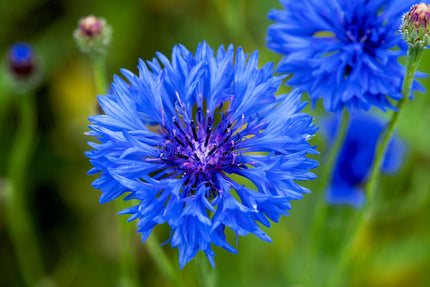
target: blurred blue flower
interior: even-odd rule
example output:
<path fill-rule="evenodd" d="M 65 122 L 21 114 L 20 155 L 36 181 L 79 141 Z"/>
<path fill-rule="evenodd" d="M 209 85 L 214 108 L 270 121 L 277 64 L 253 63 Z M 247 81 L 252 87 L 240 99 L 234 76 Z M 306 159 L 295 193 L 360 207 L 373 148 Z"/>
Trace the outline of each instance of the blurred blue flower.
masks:
<path fill-rule="evenodd" d="M 288 95 L 275 95 L 285 77 L 274 77 L 272 62 L 258 69 L 258 53 L 254 52 L 248 57 L 239 47 L 236 52 L 231 44 L 226 51 L 222 45 L 216 53 L 205 43 L 198 46 L 194 55 L 183 46 L 175 46 L 170 60 L 160 53 L 150 62 L 139 61 L 139 77 L 127 70 L 121 70 L 129 83 L 115 75 L 111 95 L 97 97 L 106 115 L 92 116 L 89 135 L 99 138 L 101 144 L 89 143 L 94 150 L 86 153 L 94 167 L 88 174 L 102 173 L 92 186 L 102 191 L 101 203 L 112 200 L 129 191 L 124 200 L 137 199 L 139 204 L 120 213 L 131 214 L 130 220 L 138 219 L 138 232 L 142 233 L 142 241 L 146 240 L 156 225 L 168 223 L 172 231 L 169 241 L 173 247 L 178 247 L 181 268 L 202 249 L 214 267 L 212 243 L 231 252 L 237 252 L 226 240 L 224 231 L 226 226 L 242 237 L 252 233 L 262 240 L 271 241 L 268 235 L 260 229 L 258 222 L 270 227 L 269 219 L 276 222 L 290 209 L 290 200 L 302 198 L 307 189 L 294 182 L 316 177 L 309 170 L 317 166 L 317 161 L 306 158 L 306 153 L 316 153 L 315 149 L 307 142 L 317 130 L 310 115 L 300 112 L 306 104 L 302 102 L 300 92 L 294 91 Z M 247 181 L 252 183 L 254 187 L 242 185 Z"/>
<path fill-rule="evenodd" d="M 307 91 L 314 104 L 318 99 L 322 98 L 325 109 L 329 112 L 340 112 L 344 107 L 350 110 L 355 109 L 368 110 L 373 106 L 385 111 L 387 107 L 395 109 L 388 98 L 396 100 L 402 99 L 401 88 L 405 68 L 398 63 L 398 57 L 406 53 L 407 46 L 399 32 L 402 16 L 416 1 L 412 0 L 359 0 L 355 1 L 345 0 L 279 0 L 286 10 L 272 10 L 267 17 L 276 22 L 268 28 L 267 45 L 271 50 L 284 56 L 278 65 L 276 70 L 280 73 L 293 73 L 292 77 L 288 80 L 287 85 L 300 87 L 303 91 Z M 423 91 L 423 87 L 415 81 L 412 89 Z M 425 75 L 421 73 L 417 73 L 418 78 Z"/>
<path fill-rule="evenodd" d="M 35 69 L 35 55 L 33 49 L 31 45 L 23 42 L 17 42 L 12 45 L 9 49 L 8 55 L 9 67 L 10 72 L 13 77 L 22 78 L 22 79 L 27 78 L 31 76 Z"/>
<path fill-rule="evenodd" d="M 337 160 L 331 184 L 327 192 L 327 199 L 330 204 L 348 204 L 358 208 L 364 204 L 365 200 L 365 194 L 362 187 L 366 183 L 375 154 L 375 150 L 378 138 L 385 126 L 384 122 L 368 113 L 353 116 L 350 121 L 345 140 Z M 382 170 L 383 173 L 395 173 L 400 167 L 404 158 L 405 147 L 402 141 L 395 137 L 389 144 L 386 156 L 383 163 Z M 339 123 L 338 118 L 334 117 L 323 122 L 322 127 L 322 133 L 327 139 L 329 147 L 334 143 L 335 137 Z"/>

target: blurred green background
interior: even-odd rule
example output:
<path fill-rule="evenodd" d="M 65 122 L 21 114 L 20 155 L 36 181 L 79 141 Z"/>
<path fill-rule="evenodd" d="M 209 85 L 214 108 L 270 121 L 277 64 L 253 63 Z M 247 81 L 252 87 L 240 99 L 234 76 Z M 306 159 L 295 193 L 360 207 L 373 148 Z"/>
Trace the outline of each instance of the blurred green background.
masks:
<path fill-rule="evenodd" d="M 36 93 L 38 110 L 38 127 L 36 148 L 26 179 L 27 193 L 32 219 L 37 231 L 37 238 L 27 238 L 37 242 L 42 250 L 44 262 L 49 273 L 58 286 L 118 286 L 118 254 L 117 210 L 112 202 L 101 206 L 98 202 L 100 193 L 89 185 L 97 176 L 87 176 L 90 165 L 83 153 L 90 148 L 85 144 L 90 139 L 84 135 L 96 105 L 93 80 L 89 59 L 78 51 L 71 35 L 79 19 L 90 14 L 104 17 L 113 28 L 113 41 L 107 58 L 108 80 L 123 67 L 137 73 L 138 58 L 153 59 L 157 50 L 169 56 L 173 45 L 180 42 L 193 51 L 199 42 L 206 40 L 215 50 L 220 44 L 241 46 L 248 52 L 259 49 L 261 65 L 270 60 L 276 62 L 281 58 L 265 48 L 266 31 L 271 22 L 265 17 L 271 8 L 282 8 L 277 0 L 174 0 L 78 1 L 18 0 L 0 2 L 0 51 L 4 63 L 8 47 L 16 41 L 25 41 L 33 44 L 42 64 L 43 80 Z M 383 178 L 378 195 L 379 210 L 371 224 L 362 230 L 354 251 L 345 286 L 430 286 L 430 114 L 430 96 L 416 93 L 415 101 L 408 103 L 401 119 L 399 134 L 408 144 L 407 157 L 399 174 Z M 293 203 L 291 215 L 269 229 L 263 229 L 273 238 L 273 243 L 266 243 L 253 236 L 239 237 L 237 248 L 240 254 L 234 255 L 214 246 L 219 286 L 304 286 L 305 276 L 321 276 L 306 273 L 307 237 L 315 204 L 315 195 L 309 194 L 302 200 Z M 15 98 L 2 68 L 0 81 L 0 286 L 11 287 L 25 285 L 18 271 L 11 240 L 6 228 L 4 209 L 6 204 L 4 184 L 8 158 L 17 123 Z M 336 256 L 336 249 L 354 210 L 350 208 L 332 208 L 325 229 L 328 239 L 323 245 L 324 250 L 318 270 L 322 274 L 328 270 Z M 135 250 L 138 259 L 140 286 L 173 286 L 156 267 L 139 235 L 135 234 Z M 195 264 L 190 262 L 180 271 L 186 286 L 198 286 Z M 177 250 L 167 245 L 162 247 L 174 264 L 179 269 Z M 161 241 L 168 240 L 169 226 L 160 226 L 154 229 Z M 324 143 L 319 135 L 312 140 L 322 155 L 315 157 L 324 161 Z M 421 71 L 430 73 L 430 54 L 426 53 L 420 67 Z M 325 115 L 320 106 L 314 111 L 308 109 L 316 118 L 316 122 Z M 319 180 L 304 184 L 317 193 Z M 430 81 L 423 78 L 422 82 L 430 92 Z M 234 245 L 234 234 L 229 231 L 228 236 Z M 287 92 L 289 88 L 283 87 L 281 92 Z"/>

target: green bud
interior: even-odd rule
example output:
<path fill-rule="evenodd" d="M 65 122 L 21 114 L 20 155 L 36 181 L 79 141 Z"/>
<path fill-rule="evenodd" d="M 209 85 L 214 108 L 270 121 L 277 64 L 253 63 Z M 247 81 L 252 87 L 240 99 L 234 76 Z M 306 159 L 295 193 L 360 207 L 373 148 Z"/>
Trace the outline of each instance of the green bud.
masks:
<path fill-rule="evenodd" d="M 430 5 L 424 3 L 420 3 L 412 6 L 411 10 L 403 15 L 403 23 L 401 27 L 401 31 L 404 38 L 410 47 L 421 49 L 429 45 L 430 45 L 430 35 L 429 31 L 430 27 Z"/>
<path fill-rule="evenodd" d="M 86 17 L 79 20 L 79 26 L 75 30 L 73 34 L 79 48 L 83 53 L 96 54 L 105 54 L 110 44 L 112 36 L 112 28 L 106 23 L 105 19 L 96 17 L 92 15 Z"/>

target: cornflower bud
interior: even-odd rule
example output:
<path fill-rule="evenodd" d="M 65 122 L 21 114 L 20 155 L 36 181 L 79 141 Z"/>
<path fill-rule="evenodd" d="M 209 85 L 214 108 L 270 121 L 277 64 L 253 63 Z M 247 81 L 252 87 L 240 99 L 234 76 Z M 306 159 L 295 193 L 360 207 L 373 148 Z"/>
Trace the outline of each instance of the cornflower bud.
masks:
<path fill-rule="evenodd" d="M 28 91 L 32 89 L 39 84 L 41 77 L 41 69 L 39 63 L 38 58 L 33 48 L 30 44 L 23 42 L 17 42 L 12 45 L 9 49 L 7 53 L 6 69 L 9 82 L 13 90 L 17 93 L 22 93 Z"/>
<path fill-rule="evenodd" d="M 403 23 L 401 29 L 402 34 L 405 40 L 409 46 L 422 49 L 430 44 L 430 35 L 429 31 L 430 25 L 430 5 L 424 3 L 420 3 L 412 6 L 411 10 L 403 15 Z"/>
<path fill-rule="evenodd" d="M 74 32 L 73 34 L 79 48 L 83 53 L 96 54 L 104 54 L 110 44 L 112 35 L 112 30 L 110 26 L 106 23 L 105 19 L 96 17 L 92 15 L 86 17 L 79 20 L 78 28 Z"/>
<path fill-rule="evenodd" d="M 33 48 L 29 44 L 21 42 L 13 44 L 10 48 L 8 52 L 8 66 L 10 74 L 15 78 L 19 80 L 25 80 L 31 77 L 35 70 L 36 70 L 36 66 Z"/>

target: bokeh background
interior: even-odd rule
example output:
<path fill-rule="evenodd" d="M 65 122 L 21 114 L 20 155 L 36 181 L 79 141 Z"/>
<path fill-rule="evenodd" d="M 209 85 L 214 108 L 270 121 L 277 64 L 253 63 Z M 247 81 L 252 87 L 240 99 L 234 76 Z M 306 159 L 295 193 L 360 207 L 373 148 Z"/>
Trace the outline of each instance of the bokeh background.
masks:
<path fill-rule="evenodd" d="M 137 73 L 138 58 L 152 59 L 157 50 L 169 56 L 173 45 L 181 43 L 193 51 L 199 42 L 206 40 L 213 48 L 231 43 L 248 51 L 259 50 L 261 65 L 270 60 L 276 62 L 281 58 L 265 47 L 266 30 L 270 23 L 266 16 L 271 8 L 282 8 L 277 0 L 130 0 L 123 1 L 103 0 L 92 1 L 81 0 L 18 0 L 0 2 L 0 51 L 3 66 L 8 47 L 16 41 L 26 41 L 33 45 L 40 59 L 43 80 L 37 90 L 38 122 L 37 141 L 26 179 L 27 195 L 33 222 L 37 231 L 37 238 L 27 238 L 37 242 L 42 250 L 43 260 L 52 278 L 58 286 L 118 286 L 119 266 L 119 250 L 116 208 L 114 203 L 98 204 L 100 192 L 89 185 L 97 177 L 85 175 L 91 166 L 83 153 L 87 150 L 87 119 L 95 110 L 95 90 L 89 59 L 78 51 L 71 35 L 79 18 L 91 14 L 104 17 L 113 28 L 113 41 L 107 59 L 108 80 L 123 67 Z M 430 97 L 425 94 L 416 94 L 415 100 L 408 103 L 402 115 L 398 135 L 407 142 L 408 152 L 401 171 L 396 176 L 384 176 L 377 196 L 379 208 L 371 224 L 360 231 L 359 238 L 354 247 L 351 265 L 348 269 L 347 286 L 430 286 L 430 134 Z M 266 243 L 253 236 L 239 237 L 237 248 L 240 254 L 235 255 L 214 246 L 219 286 L 305 286 L 303 278 L 307 276 L 320 276 L 305 273 L 307 240 L 315 203 L 315 193 L 319 192 L 319 179 L 305 184 L 315 192 L 294 203 L 291 215 L 269 229 L 264 229 L 273 238 L 273 243 Z M 2 67 L 0 74 L 0 286 L 10 287 L 23 286 L 5 220 L 5 177 L 8 158 L 17 124 L 15 97 Z M 330 269 L 336 257 L 336 249 L 349 221 L 356 210 L 346 207 L 330 208 L 330 215 L 324 231 L 328 236 L 318 270 L 322 274 Z M 173 286 L 151 259 L 145 245 L 140 242 L 140 236 L 135 234 L 135 252 L 138 257 L 140 286 Z M 196 264 L 190 261 L 180 273 L 186 286 L 198 286 Z M 320 135 L 311 140 L 322 154 L 316 158 L 323 162 L 326 147 Z M 179 269 L 177 251 L 166 244 L 163 248 L 171 259 L 175 267 Z M 167 225 L 154 229 L 161 241 L 166 241 L 170 233 Z M 430 54 L 426 52 L 419 70 L 430 73 Z M 307 110 L 316 117 L 316 122 L 326 115 L 318 105 L 316 110 Z M 430 92 L 430 81 L 423 78 L 422 82 Z M 235 237 L 231 231 L 228 235 L 234 245 Z M 284 86 L 280 92 L 289 92 Z"/>

